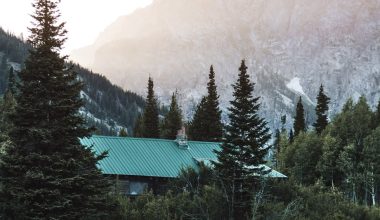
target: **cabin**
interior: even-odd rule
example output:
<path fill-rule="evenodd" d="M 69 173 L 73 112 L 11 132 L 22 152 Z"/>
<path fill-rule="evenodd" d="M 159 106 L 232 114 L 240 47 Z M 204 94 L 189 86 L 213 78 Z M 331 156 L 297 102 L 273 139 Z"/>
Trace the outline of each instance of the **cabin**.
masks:
<path fill-rule="evenodd" d="M 220 143 L 212 142 L 186 141 L 186 135 L 178 135 L 176 140 L 153 139 L 145 138 L 117 137 L 103 136 L 95 135 L 91 137 L 81 139 L 81 143 L 88 147 L 92 147 L 94 151 L 100 153 L 108 150 L 108 157 L 99 162 L 99 167 L 105 175 L 110 177 L 116 180 L 118 190 L 123 194 L 129 196 L 134 196 L 142 193 L 147 189 L 152 190 L 156 195 L 165 192 L 165 186 L 169 180 L 178 177 L 182 168 L 191 167 L 197 170 L 200 163 L 209 164 L 213 161 L 217 160 L 214 150 L 220 150 Z M 286 178 L 286 176 L 264 165 L 264 170 L 270 170 L 267 176 L 274 178 Z"/>

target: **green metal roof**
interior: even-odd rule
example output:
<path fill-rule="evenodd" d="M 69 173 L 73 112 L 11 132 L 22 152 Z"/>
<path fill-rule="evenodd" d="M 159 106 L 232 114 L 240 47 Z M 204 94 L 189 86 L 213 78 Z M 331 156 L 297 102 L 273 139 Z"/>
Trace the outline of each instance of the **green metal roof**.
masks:
<path fill-rule="evenodd" d="M 177 177 L 182 167 L 192 167 L 197 169 L 199 161 L 216 161 L 217 157 L 213 150 L 220 150 L 220 143 L 208 142 L 188 141 L 188 149 L 180 148 L 176 141 L 172 140 L 120 137 L 97 136 L 95 135 L 89 138 L 80 139 L 82 144 L 89 147 L 93 147 L 95 152 L 100 153 L 105 151 L 109 152 L 108 157 L 99 162 L 99 166 L 103 173 L 107 174 L 122 175 L 139 176 L 166 177 L 173 178 Z"/>

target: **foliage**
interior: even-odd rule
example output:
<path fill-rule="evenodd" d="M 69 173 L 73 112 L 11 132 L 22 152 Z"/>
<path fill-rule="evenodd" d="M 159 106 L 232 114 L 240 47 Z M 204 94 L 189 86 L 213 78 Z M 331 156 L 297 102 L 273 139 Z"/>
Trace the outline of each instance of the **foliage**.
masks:
<path fill-rule="evenodd" d="M 320 160 L 322 154 L 322 150 L 321 141 L 317 134 L 313 132 L 314 133 L 302 133 L 297 136 L 292 144 L 289 144 L 281 153 L 281 159 L 283 163 L 285 173 L 292 177 L 298 183 L 309 185 L 314 183 L 320 177 L 319 172 L 317 168 L 318 161 Z"/>
<path fill-rule="evenodd" d="M 374 128 L 379 127 L 380 125 L 380 101 L 379 99 L 377 106 L 376 112 L 375 115 L 374 124 Z"/>
<path fill-rule="evenodd" d="M 219 97 L 217 93 L 217 89 L 215 81 L 215 73 L 212 65 L 210 68 L 209 79 L 209 81 L 207 85 L 208 92 L 206 104 L 205 113 L 207 116 L 205 124 L 207 125 L 206 134 L 207 140 L 205 141 L 217 141 L 221 140 L 223 132 L 223 126 L 221 120 L 221 111 L 219 108 L 219 100 L 218 102 Z"/>
<path fill-rule="evenodd" d="M 281 147 L 280 159 L 281 171 L 287 174 L 299 184 L 307 185 L 311 185 L 320 180 L 324 185 L 341 191 L 346 198 L 357 204 L 370 204 L 374 205 L 378 203 L 378 192 L 379 180 L 377 174 L 380 168 L 376 158 L 378 154 L 377 131 L 373 129 L 373 119 L 377 113 L 372 112 L 365 98 L 362 96 L 356 104 L 350 98 L 345 105 L 341 113 L 335 116 L 331 123 L 318 135 L 313 132 L 309 132 L 298 135 L 294 140 L 294 142 L 289 144 L 283 143 Z"/>
<path fill-rule="evenodd" d="M 330 185 L 332 187 L 339 185 L 342 181 L 341 177 L 343 176 L 341 169 L 338 165 L 339 155 L 341 154 L 341 150 L 339 147 L 341 144 L 338 138 L 334 137 L 333 137 L 329 134 L 325 135 L 327 136 L 322 137 L 322 155 L 320 160 L 318 164 L 318 169 L 321 174 L 326 185 Z"/>
<path fill-rule="evenodd" d="M 123 128 L 122 128 L 119 133 L 119 137 L 127 137 L 128 135 L 127 131 Z"/>
<path fill-rule="evenodd" d="M 148 138 L 159 138 L 160 136 L 159 123 L 159 112 L 158 107 L 157 100 L 154 93 L 154 84 L 152 78 L 149 77 L 148 84 L 148 92 L 146 100 L 146 104 L 143 116 L 143 127 L 142 131 L 143 137 Z"/>
<path fill-rule="evenodd" d="M 84 114 L 88 127 L 95 126 L 98 134 L 107 135 L 117 135 L 116 124 L 127 128 L 128 132 L 132 132 L 135 120 L 145 105 L 145 101 L 141 96 L 129 91 L 125 91 L 119 87 L 114 85 L 107 79 L 103 76 L 86 69 L 76 64 L 72 64 L 74 72 L 78 73 L 78 77 L 84 82 L 82 97 L 86 105 L 81 109 Z M 9 71 L 11 62 L 19 64 L 23 66 L 27 56 L 29 54 L 28 49 L 31 48 L 29 44 L 11 34 L 4 32 L 0 27 L 0 94 L 4 94 L 8 86 Z M 15 80 L 17 79 L 18 71 L 14 71 Z M 111 127 L 107 126 L 106 124 L 111 125 Z"/>
<path fill-rule="evenodd" d="M 317 105 L 315 109 L 316 115 L 317 115 L 317 119 L 315 123 L 312 125 L 314 126 L 317 133 L 318 134 L 320 135 L 324 129 L 325 129 L 328 124 L 328 111 L 329 107 L 328 106 L 330 99 L 324 92 L 323 84 L 322 86 L 321 84 L 320 89 L 317 98 Z"/>
<path fill-rule="evenodd" d="M 302 103 L 302 99 L 300 96 L 296 107 L 296 114 L 294 119 L 294 123 L 293 127 L 294 131 L 294 136 L 296 136 L 300 134 L 301 132 L 305 132 L 307 128 L 306 129 L 305 115 L 304 108 Z"/>
<path fill-rule="evenodd" d="M 107 215 L 108 208 L 105 204 L 106 196 L 108 192 L 108 184 L 97 167 L 97 163 L 104 158 L 105 154 L 96 156 L 92 150 L 81 145 L 79 139 L 89 135 L 90 130 L 85 127 L 83 119 L 77 113 L 83 103 L 80 96 L 81 83 L 77 81 L 77 74 L 65 65 L 65 57 L 60 57 L 59 52 L 65 40 L 65 34 L 64 23 L 58 23 L 59 13 L 57 6 L 58 1 L 36 0 L 34 4 L 35 10 L 34 19 L 36 24 L 30 29 L 31 35 L 28 41 L 33 47 L 23 69 L 19 75 L 21 81 L 18 88 L 19 92 L 16 96 L 17 104 L 11 118 L 13 125 L 10 135 L 12 145 L 6 148 L 1 158 L 2 163 L 0 165 L 2 189 L 1 194 L 1 219 L 80 219 L 84 217 L 101 218 Z"/>
<path fill-rule="evenodd" d="M 83 93 L 82 98 L 84 99 L 85 105 L 82 110 L 89 113 L 89 117 L 85 117 L 88 126 L 95 126 L 101 135 L 116 135 L 117 130 L 115 126 L 110 128 L 103 125 L 106 123 L 109 125 L 115 125 L 117 124 L 126 128 L 128 133 L 132 132 L 136 119 L 145 106 L 145 100 L 140 96 L 135 93 L 128 91 L 126 91 L 119 87 L 112 84 L 108 79 L 101 75 L 92 72 L 77 65 L 73 65 L 73 69 L 78 75 L 83 82 L 84 85 L 82 89 Z M 99 120 L 94 121 L 94 117 Z"/>
<path fill-rule="evenodd" d="M 188 134 L 189 132 L 189 138 L 192 140 L 197 140 L 199 141 L 207 139 L 205 135 L 205 131 L 207 128 L 206 121 L 207 115 L 205 114 L 205 110 L 207 103 L 207 98 L 203 97 L 201 101 L 197 106 L 194 114 L 193 119 L 189 124 L 189 129 Z"/>
<path fill-rule="evenodd" d="M 254 175 L 263 172 L 258 166 L 266 162 L 264 159 L 268 151 L 266 144 L 270 137 L 269 130 L 265 121 L 259 117 L 258 112 L 260 107 L 259 98 L 253 97 L 254 85 L 250 80 L 244 60 L 243 60 L 239 69 L 240 71 L 237 82 L 233 85 L 234 89 L 234 98 L 229 109 L 229 114 L 230 124 L 227 126 L 225 139 L 221 147 L 221 151 L 216 152 L 219 161 L 214 163 L 216 171 L 227 193 L 229 208 L 229 217 L 237 219 L 242 218 L 246 218 L 251 215 L 250 210 L 252 198 L 252 193 L 257 183 L 257 179 Z"/>
<path fill-rule="evenodd" d="M 182 127 L 182 115 L 180 107 L 178 105 L 176 97 L 176 93 L 173 93 L 170 106 L 169 111 L 165 116 L 161 130 L 161 134 L 162 138 L 174 140 L 176 137 L 177 133 Z"/>
<path fill-rule="evenodd" d="M 143 115 L 139 114 L 137 118 L 133 129 L 133 136 L 136 137 L 143 137 Z"/>
<path fill-rule="evenodd" d="M 215 79 L 215 73 L 213 67 L 214 66 L 210 66 L 209 81 L 207 84 L 208 95 L 202 98 L 201 102 L 197 107 L 194 117 L 190 125 L 189 133 L 192 140 L 205 141 L 220 141 L 222 137 L 223 133 L 223 125 L 221 121 L 221 111 L 219 108 L 219 97 L 217 93 L 217 89 Z"/>
<path fill-rule="evenodd" d="M 10 119 L 10 115 L 13 114 L 16 104 L 16 102 L 13 95 L 9 89 L 5 94 L 3 98 L 4 99 L 0 99 L 0 147 L 0 154 L 4 153 L 5 149 L 11 145 L 11 141 L 9 137 L 9 132 L 13 127 L 13 125 Z"/>
<path fill-rule="evenodd" d="M 369 208 L 351 203 L 345 199 L 343 194 L 338 191 L 326 188 L 317 183 L 308 187 L 297 185 L 296 183 L 289 181 L 285 182 L 271 181 L 268 185 L 264 200 L 260 206 L 257 215 L 255 219 L 275 220 L 279 219 L 298 220 L 314 220 L 325 219 L 330 220 L 353 219 L 378 219 L 380 216 L 380 208 L 375 208 L 369 209 Z"/>

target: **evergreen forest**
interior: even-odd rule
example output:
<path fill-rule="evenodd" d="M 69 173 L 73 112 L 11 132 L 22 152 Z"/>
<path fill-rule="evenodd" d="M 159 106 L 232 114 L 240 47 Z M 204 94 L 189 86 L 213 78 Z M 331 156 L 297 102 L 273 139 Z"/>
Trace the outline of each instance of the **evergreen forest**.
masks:
<path fill-rule="evenodd" d="M 316 106 L 311 112 L 300 95 L 294 110 L 293 118 L 281 117 L 281 122 L 272 133 L 267 120 L 261 116 L 262 98 L 257 95 L 254 72 L 244 58 L 236 69 L 236 79 L 232 84 L 233 92 L 227 113 L 228 123 L 223 122 L 216 79 L 219 75 L 212 65 L 208 70 L 207 92 L 196 107 L 192 120 L 184 121 L 177 91 L 173 91 L 169 106 L 162 106 L 158 99 L 153 78 L 149 77 L 146 87 L 147 94 L 145 98 L 112 84 L 104 77 L 70 62 L 60 53 L 66 40 L 65 23 L 60 21 L 59 0 L 34 0 L 33 24 L 30 28 L 31 35 L 28 39 L 18 38 L 0 29 L 0 168 L 0 219 L 10 220 L 67 219 L 100 220 L 104 219 L 129 220 L 161 219 L 248 220 L 307 220 L 380 219 L 380 99 L 377 106 L 370 106 L 364 96 L 357 99 L 348 99 L 340 112 L 335 115 L 328 114 L 332 102 L 322 83 L 315 98 Z M 148 189 L 141 195 L 128 197 L 120 193 L 118 179 L 112 179 L 102 173 L 98 164 L 108 156 L 108 151 L 95 153 L 92 148 L 83 146 L 79 139 L 96 134 L 115 136 L 175 140 L 179 130 L 187 130 L 189 141 L 218 142 L 221 150 L 214 150 L 218 160 L 200 164 L 198 168 L 182 167 L 178 177 L 166 181 L 164 193 L 158 194 Z M 268 175 L 273 170 L 264 168 L 269 167 L 284 174 L 287 178 L 275 178 Z M 305 118 L 311 114 L 315 121 L 311 123 Z M 286 126 L 289 121 L 294 125 L 290 129 Z"/>

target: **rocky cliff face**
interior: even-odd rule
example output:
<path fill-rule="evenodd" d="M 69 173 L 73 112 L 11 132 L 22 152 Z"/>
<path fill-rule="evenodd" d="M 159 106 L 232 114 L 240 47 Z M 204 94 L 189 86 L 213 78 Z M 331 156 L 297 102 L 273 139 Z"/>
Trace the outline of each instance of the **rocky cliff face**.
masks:
<path fill-rule="evenodd" d="M 299 95 L 303 96 L 309 110 L 308 117 L 312 121 L 315 114 L 312 110 L 319 85 L 324 84 L 328 94 L 332 99 L 331 114 L 338 112 L 348 97 L 357 98 L 364 94 L 372 105 L 380 98 L 380 0 L 374 0 L 233 0 L 155 0 L 151 5 L 128 16 L 121 17 L 101 34 L 94 45 L 77 51 L 72 55 L 73 59 L 97 71 L 103 73 L 113 82 L 143 95 L 149 73 L 154 79 L 160 96 L 164 102 L 175 89 L 179 89 L 186 114 L 190 115 L 192 107 L 205 92 L 209 66 L 214 64 L 222 106 L 225 110 L 232 97 L 231 84 L 236 80 L 240 60 L 246 59 L 252 78 L 256 83 L 256 92 L 262 99 L 263 108 L 262 113 L 273 127 L 277 127 L 281 113 L 293 116 L 294 106 Z"/>

